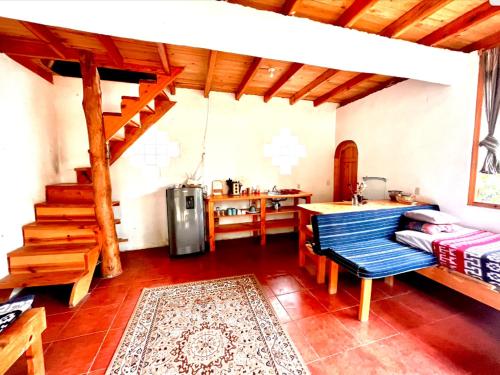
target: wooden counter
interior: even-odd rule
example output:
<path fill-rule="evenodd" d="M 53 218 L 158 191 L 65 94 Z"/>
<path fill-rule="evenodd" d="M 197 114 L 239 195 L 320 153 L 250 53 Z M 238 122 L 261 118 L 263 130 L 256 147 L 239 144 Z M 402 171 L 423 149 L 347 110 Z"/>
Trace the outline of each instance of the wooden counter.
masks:
<path fill-rule="evenodd" d="M 299 228 L 299 199 L 303 199 L 306 203 L 310 203 L 312 193 L 303 192 L 295 194 L 280 195 L 268 194 L 249 194 L 236 196 L 226 195 L 214 195 L 205 197 L 206 210 L 207 216 L 208 238 L 210 251 L 215 251 L 215 234 L 242 232 L 253 232 L 254 237 L 260 233 L 260 242 L 263 247 L 266 243 L 266 230 L 269 228 Z M 252 201 L 259 202 L 262 209 L 258 212 L 238 215 L 222 216 L 217 215 L 215 211 L 215 206 L 217 202 Z M 293 205 L 283 206 L 278 210 L 270 209 L 266 209 L 267 200 L 272 199 L 293 199 Z M 244 216 L 252 219 L 250 221 L 239 223 L 221 224 L 216 222 L 225 217 L 242 217 Z M 292 214 L 291 218 L 268 220 L 268 217 L 272 217 L 280 214 Z"/>

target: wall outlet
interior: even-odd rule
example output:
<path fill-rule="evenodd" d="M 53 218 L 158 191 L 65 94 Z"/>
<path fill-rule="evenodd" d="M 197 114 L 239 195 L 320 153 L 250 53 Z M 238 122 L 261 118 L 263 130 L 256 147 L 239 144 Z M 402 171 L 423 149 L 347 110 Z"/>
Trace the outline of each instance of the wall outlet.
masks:
<path fill-rule="evenodd" d="M 331 182 L 330 178 L 329 180 L 328 178 L 326 181 L 326 186 L 330 186 Z"/>
<path fill-rule="evenodd" d="M 300 189 L 301 187 L 301 185 L 299 184 L 297 184 L 297 189 Z"/>
<path fill-rule="evenodd" d="M 414 191 L 415 196 L 416 195 L 420 195 L 420 187 L 416 187 Z"/>

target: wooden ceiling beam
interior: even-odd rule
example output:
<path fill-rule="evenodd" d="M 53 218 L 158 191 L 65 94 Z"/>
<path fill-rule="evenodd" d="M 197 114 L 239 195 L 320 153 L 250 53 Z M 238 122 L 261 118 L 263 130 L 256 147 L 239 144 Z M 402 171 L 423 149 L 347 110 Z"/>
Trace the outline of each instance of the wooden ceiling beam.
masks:
<path fill-rule="evenodd" d="M 375 76 L 375 74 L 369 73 L 362 73 L 357 75 L 351 79 L 340 85 L 314 100 L 314 106 L 318 106 L 326 102 L 336 95 L 341 93 L 347 91 L 359 83 L 371 77 Z"/>
<path fill-rule="evenodd" d="M 342 27 L 350 27 L 354 25 L 357 21 L 357 20 L 363 16 L 364 12 L 368 10 L 372 5 L 379 0 L 355 0 L 340 16 L 334 23 L 334 25 Z"/>
<path fill-rule="evenodd" d="M 426 36 L 418 40 L 417 43 L 432 46 L 452 36 L 492 17 L 497 14 L 500 14 L 500 6 L 493 7 L 487 2 L 482 4 L 443 26 Z"/>
<path fill-rule="evenodd" d="M 204 92 L 204 97 L 208 99 L 211 88 L 216 63 L 217 55 L 218 51 L 211 50 L 210 53 L 208 67 L 205 85 Z"/>
<path fill-rule="evenodd" d="M 500 30 L 497 32 L 485 37 L 482 39 L 472 43 L 462 48 L 461 51 L 466 52 L 470 52 L 478 50 L 490 49 L 495 47 L 500 46 Z"/>
<path fill-rule="evenodd" d="M 239 100 L 248 86 L 250 82 L 253 78 L 256 73 L 259 66 L 263 60 L 262 58 L 254 58 L 242 81 L 235 94 L 236 101 L 237 100 Z"/>
<path fill-rule="evenodd" d="M 1 36 L 0 39 L 0 52 L 15 56 L 19 56 L 31 58 L 54 60 L 61 60 L 58 56 L 47 44 L 37 40 Z M 137 72 L 158 73 L 164 73 L 164 72 L 161 66 L 147 65 L 141 64 L 142 60 L 129 59 L 120 67 L 114 64 L 107 55 L 96 55 L 95 58 L 99 67 L 103 67 L 115 69 L 123 69 Z M 77 51 L 73 49 L 70 49 L 68 58 L 64 59 L 66 61 L 79 61 L 79 55 Z"/>
<path fill-rule="evenodd" d="M 53 34 L 47 26 L 39 24 L 23 21 L 18 21 L 35 36 L 42 41 L 48 44 L 49 47 L 57 54 L 58 58 L 66 59 L 70 53 L 68 48 L 64 46 L 59 38 Z"/>
<path fill-rule="evenodd" d="M 320 85 L 336 74 L 339 70 L 328 69 L 324 72 L 314 80 L 293 95 L 290 99 L 290 104 L 292 105 L 294 104 L 312 91 L 312 90 Z"/>
<path fill-rule="evenodd" d="M 388 37 L 396 37 L 400 35 L 405 31 L 416 23 L 424 19 L 449 3 L 452 0 L 426 0 L 422 1 L 412 8 L 402 16 L 393 22 L 381 31 L 380 35 Z M 345 83 L 335 88 L 313 101 L 315 106 L 325 103 L 332 97 L 350 89 L 364 80 L 372 77 L 374 74 L 361 73 Z M 350 100 L 349 103 L 377 91 L 378 91 L 388 86 L 378 85 L 375 88 L 368 90 L 358 95 Z M 401 79 L 397 77 L 393 79 L 400 81 Z M 392 80 L 388 81 L 393 85 Z"/>
<path fill-rule="evenodd" d="M 111 36 L 99 34 L 96 34 L 97 38 L 106 50 L 111 58 L 115 65 L 119 66 L 123 66 L 124 62 L 123 56 L 121 54 L 119 50 L 113 40 Z"/>
<path fill-rule="evenodd" d="M 47 67 L 42 64 L 35 61 L 26 57 L 11 55 L 7 54 L 7 56 L 16 62 L 39 76 L 53 85 L 53 72 Z"/>
<path fill-rule="evenodd" d="M 297 63 L 293 63 L 289 69 L 284 73 L 283 74 L 275 84 L 265 93 L 264 97 L 264 101 L 267 103 L 286 83 L 289 79 L 301 69 L 304 65 L 305 64 Z"/>
<path fill-rule="evenodd" d="M 359 94 L 345 100 L 340 103 L 339 107 L 341 107 L 358 100 L 363 98 L 371 94 L 392 86 L 396 84 L 405 80 L 407 80 L 404 78 L 394 77 L 371 88 Z"/>
<path fill-rule="evenodd" d="M 453 0 L 424 0 L 416 4 L 412 9 L 411 9 L 382 30 L 378 35 L 389 37 L 397 37 L 402 34 L 416 23 L 432 14 L 452 1 Z"/>
<path fill-rule="evenodd" d="M 170 75 L 171 67 L 171 65 L 168 53 L 166 44 L 162 43 L 157 43 L 157 47 L 162 67 L 164 71 L 167 75 Z M 169 90 L 172 95 L 175 95 L 176 91 L 175 83 L 173 82 L 169 84 Z"/>
<path fill-rule="evenodd" d="M 293 15 L 295 14 L 299 4 L 300 0 L 286 0 L 286 1 L 281 10 L 281 13 L 285 15 Z"/>

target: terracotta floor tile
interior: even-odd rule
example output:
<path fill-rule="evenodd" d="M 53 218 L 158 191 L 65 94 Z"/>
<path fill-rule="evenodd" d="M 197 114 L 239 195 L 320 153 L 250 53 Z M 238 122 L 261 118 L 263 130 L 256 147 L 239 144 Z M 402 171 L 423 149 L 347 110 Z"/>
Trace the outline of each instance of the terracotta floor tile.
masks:
<path fill-rule="evenodd" d="M 500 313 L 458 293 L 416 274 L 398 275 L 394 288 L 388 287 L 381 280 L 374 283 L 371 319 L 365 324 L 356 319 L 359 294 L 359 279 L 348 273 L 339 274 L 339 293 L 334 296 L 328 296 L 325 285 L 315 285 L 315 277 L 297 266 L 296 236 L 269 236 L 268 246 L 262 248 L 256 239 L 242 239 L 217 242 L 217 252 L 195 257 L 169 258 L 165 248 L 121 253 L 124 273 L 115 279 L 94 280 L 92 294 L 74 309 L 68 307 L 70 287 L 29 288 L 22 293 L 36 293 L 35 306 L 45 306 L 48 315 L 45 348 L 47 374 L 84 374 L 94 363 L 93 375 L 102 374 L 134 309 L 143 288 L 191 281 L 246 274 L 256 274 L 280 320 L 308 364 L 312 374 L 493 374 L 500 373 Z M 26 374 L 25 361 L 18 361 L 7 375 Z M 268 279 L 273 280 L 276 290 L 299 289 L 275 297 Z M 63 340 L 60 338 L 75 334 L 85 335 Z M 101 352 L 96 355 L 103 341 Z"/>
<path fill-rule="evenodd" d="M 109 331 L 106 336 L 100 349 L 92 366 L 92 370 L 105 369 L 107 368 L 118 346 L 121 339 L 123 333 L 123 329 L 115 329 Z"/>
<path fill-rule="evenodd" d="M 118 304 L 114 305 L 108 305 L 100 307 L 96 307 L 83 309 L 79 309 L 74 315 L 66 326 L 60 333 L 58 340 L 65 339 L 102 331 L 107 331 L 117 313 L 119 306 Z"/>
<path fill-rule="evenodd" d="M 281 275 L 279 276 L 268 277 L 267 284 L 272 290 L 275 295 L 280 295 L 289 293 L 299 291 L 303 289 L 302 285 L 297 282 L 295 278 L 290 275 Z"/>
<path fill-rule="evenodd" d="M 313 295 L 306 290 L 297 292 L 281 295 L 277 297 L 285 309 L 292 320 L 302 319 L 310 316 L 323 313 L 327 311 L 319 302 Z"/>
<path fill-rule="evenodd" d="M 358 316 L 359 306 L 336 311 L 333 314 L 348 330 L 360 343 L 365 344 L 377 340 L 391 336 L 398 333 L 398 331 L 372 312 L 367 322 L 362 322 L 358 320 Z"/>
<path fill-rule="evenodd" d="M 318 300 L 322 305 L 330 311 L 334 311 L 350 307 L 356 306 L 359 304 L 358 300 L 342 289 L 339 289 L 336 294 L 329 295 L 327 288 L 323 285 L 309 290 Z"/>
<path fill-rule="evenodd" d="M 419 342 L 429 350 L 435 351 L 439 357 L 445 359 L 467 373 L 480 374 L 487 374 L 500 373 L 500 313 L 496 313 L 497 318 L 487 322 L 483 325 L 477 323 L 476 317 L 472 317 L 467 315 L 455 315 L 445 319 L 420 326 L 414 329 L 405 332 L 404 335 L 410 340 L 418 339 Z"/>
<path fill-rule="evenodd" d="M 59 338 L 61 332 L 67 323 L 68 323 L 75 313 L 73 312 L 68 312 L 66 313 L 62 313 L 50 315 L 46 316 L 47 327 L 45 331 L 43 332 L 42 337 L 43 342 L 47 343 L 51 342 Z"/>
<path fill-rule="evenodd" d="M 305 288 L 309 289 L 311 288 L 315 288 L 319 286 L 324 286 L 324 284 L 317 284 L 316 279 L 316 275 L 312 274 L 305 269 L 301 268 L 298 269 L 298 270 L 292 273 L 293 277 Z"/>
<path fill-rule="evenodd" d="M 116 304 L 120 304 L 124 299 L 128 291 L 128 287 L 118 286 L 113 286 L 115 287 L 96 288 L 82 305 L 81 308 L 86 308 Z"/>
<path fill-rule="evenodd" d="M 291 319 L 289 315 L 278 299 L 275 297 L 268 297 L 268 299 L 276 314 L 280 322 L 283 323 L 289 322 Z"/>
<path fill-rule="evenodd" d="M 307 340 L 317 354 L 321 358 L 332 355 L 345 350 L 359 345 L 359 343 L 351 333 L 336 319 L 332 313 L 326 313 L 299 320 L 296 323 L 303 335 Z"/>
<path fill-rule="evenodd" d="M 445 318 L 460 312 L 460 309 L 450 304 L 445 300 L 434 297 L 433 295 L 426 294 L 417 291 L 398 296 L 394 298 L 394 300 L 404 304 L 409 308 L 425 318 L 429 322 Z"/>
<path fill-rule="evenodd" d="M 292 321 L 287 323 L 283 324 L 283 327 L 286 331 L 299 351 L 303 358 L 306 363 L 319 359 L 319 357 L 307 340 L 295 322 Z"/>
<path fill-rule="evenodd" d="M 65 340 L 53 342 L 45 353 L 46 375 L 76 374 L 80 374 L 88 371 L 94 358 L 98 351 L 105 336 L 105 332 L 101 332 Z"/>
<path fill-rule="evenodd" d="M 409 308 L 403 303 L 396 300 L 396 298 L 391 298 L 372 302 L 371 305 L 371 311 L 383 319 L 393 327 L 399 331 L 403 331 L 409 329 L 422 325 L 428 322 L 426 318 Z"/>

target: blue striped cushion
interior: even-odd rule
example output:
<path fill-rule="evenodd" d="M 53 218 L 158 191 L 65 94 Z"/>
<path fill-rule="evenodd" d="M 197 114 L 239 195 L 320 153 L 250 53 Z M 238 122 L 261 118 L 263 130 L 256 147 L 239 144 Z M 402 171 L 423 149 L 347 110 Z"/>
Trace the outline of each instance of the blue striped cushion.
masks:
<path fill-rule="evenodd" d="M 396 208 L 345 213 L 317 215 L 312 218 L 314 237 L 314 251 L 318 254 L 327 256 L 359 277 L 364 278 L 379 278 L 424 268 L 437 264 L 437 260 L 432 254 L 402 245 L 394 241 L 394 232 L 398 230 L 404 212 L 419 209 L 440 209 L 435 205 L 425 205 L 423 206 L 412 206 Z"/>
<path fill-rule="evenodd" d="M 334 251 L 327 251 L 326 256 L 347 269 L 352 273 L 361 278 L 381 278 L 432 266 L 437 264 L 437 260 L 435 256 L 429 253 L 400 244 L 390 239 L 383 238 L 337 246 Z"/>
<path fill-rule="evenodd" d="M 313 216 L 312 220 L 315 246 L 314 249 L 320 256 L 324 249 L 335 249 L 337 246 L 352 243 L 379 238 L 393 238 L 400 225 L 401 219 L 404 212 L 417 209 L 438 209 L 437 205 L 426 205 L 422 206 L 412 206 L 396 208 L 344 213 L 326 214 Z"/>

